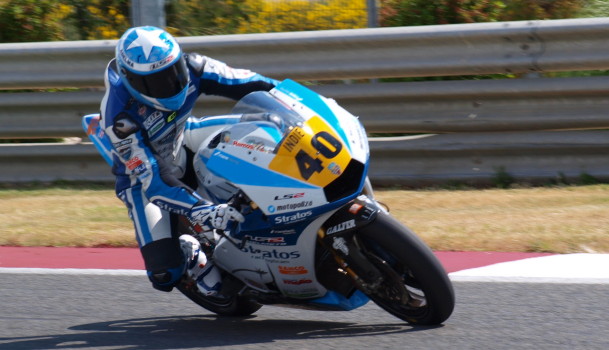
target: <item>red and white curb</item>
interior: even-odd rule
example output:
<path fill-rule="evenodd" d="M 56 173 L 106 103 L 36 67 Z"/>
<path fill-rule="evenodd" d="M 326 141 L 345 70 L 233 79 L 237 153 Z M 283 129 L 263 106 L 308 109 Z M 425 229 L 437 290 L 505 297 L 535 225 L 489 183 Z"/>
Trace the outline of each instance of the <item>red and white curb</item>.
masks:
<path fill-rule="evenodd" d="M 483 252 L 435 252 L 453 281 L 486 282 L 558 283 L 609 284 L 609 254 L 567 254 L 561 255 L 538 253 Z M 137 248 L 72 248 L 40 247 L 0 247 L 0 273 L 25 274 L 66 274 L 144 276 L 145 272 L 141 256 Z"/>

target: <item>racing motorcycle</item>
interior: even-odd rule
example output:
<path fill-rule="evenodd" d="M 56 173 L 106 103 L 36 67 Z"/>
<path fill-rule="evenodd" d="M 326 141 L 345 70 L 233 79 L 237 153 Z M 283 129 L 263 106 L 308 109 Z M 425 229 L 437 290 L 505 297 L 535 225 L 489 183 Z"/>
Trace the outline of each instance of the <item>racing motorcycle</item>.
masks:
<path fill-rule="evenodd" d="M 179 234 L 191 234 L 199 240 L 206 254 L 222 271 L 222 289 L 217 296 L 206 296 L 199 292 L 194 281 L 185 276 L 177 289 L 203 308 L 221 315 L 236 316 L 250 315 L 265 305 L 335 311 L 354 310 L 371 300 L 389 313 L 411 324 L 434 325 L 444 322 L 452 313 L 454 306 L 454 291 L 446 272 L 429 247 L 414 233 L 391 216 L 387 208 L 376 200 L 367 175 L 369 163 L 369 146 L 365 130 L 359 120 L 336 103 L 291 80 L 286 80 L 269 92 L 253 92 L 236 103 L 230 114 L 240 115 L 240 122 L 220 127 L 201 141 L 193 162 L 200 195 L 215 203 L 227 203 L 239 209 L 245 218 L 245 222 L 232 224 L 226 231 L 217 230 L 211 237 L 185 218 L 180 219 Z M 101 130 L 96 129 L 98 115 L 83 116 L 83 127 L 96 147 L 108 162 L 112 164 L 112 151 Z"/>

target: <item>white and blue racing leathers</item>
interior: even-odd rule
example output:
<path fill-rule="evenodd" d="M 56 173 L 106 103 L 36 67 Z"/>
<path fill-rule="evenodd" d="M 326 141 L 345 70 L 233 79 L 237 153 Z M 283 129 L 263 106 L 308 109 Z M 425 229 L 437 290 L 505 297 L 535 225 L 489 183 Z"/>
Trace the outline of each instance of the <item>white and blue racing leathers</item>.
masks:
<path fill-rule="evenodd" d="M 185 58 L 190 72 L 190 82 L 186 99 L 182 107 L 176 111 L 159 110 L 139 102 L 131 96 L 121 81 L 115 59 L 110 62 L 105 73 L 106 92 L 101 104 L 101 115 L 100 126 L 113 145 L 113 172 L 116 176 L 116 194 L 127 206 L 135 228 L 136 236 L 150 278 L 156 289 L 169 290 L 178 282 L 184 271 L 184 262 L 175 230 L 177 214 L 188 215 L 192 208 L 207 203 L 191 189 L 196 184 L 187 180 L 191 174 L 184 169 L 176 166 L 175 161 L 179 154 L 184 152 L 184 138 L 188 138 L 188 134 L 199 129 L 239 122 L 237 117 L 191 118 L 191 111 L 200 94 L 225 96 L 236 100 L 251 92 L 271 89 L 279 82 L 247 70 L 230 68 L 222 62 L 197 54 L 186 54 Z M 186 149 L 187 153 L 197 151 Z"/>

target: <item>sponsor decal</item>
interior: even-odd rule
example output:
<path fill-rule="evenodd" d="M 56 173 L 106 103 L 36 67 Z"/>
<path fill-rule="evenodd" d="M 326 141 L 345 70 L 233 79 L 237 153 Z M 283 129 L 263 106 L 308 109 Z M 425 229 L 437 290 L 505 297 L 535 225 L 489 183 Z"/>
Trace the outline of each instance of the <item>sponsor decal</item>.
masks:
<path fill-rule="evenodd" d="M 165 124 L 166 123 L 162 120 L 161 120 L 150 128 L 148 131 L 148 135 L 151 136 L 155 135 L 157 133 L 162 129 Z"/>
<path fill-rule="evenodd" d="M 143 125 L 146 129 L 148 129 L 153 125 L 160 119 L 161 119 L 163 115 L 161 111 L 156 111 L 152 113 L 144 120 Z"/>
<path fill-rule="evenodd" d="M 124 51 L 125 50 L 120 50 L 119 53 L 120 54 L 122 59 L 124 63 L 131 67 L 134 67 L 134 63 L 130 60 Z"/>
<path fill-rule="evenodd" d="M 291 275 L 298 275 L 307 274 L 308 270 L 303 266 L 280 266 L 282 265 L 278 266 L 279 272 L 280 274 Z"/>
<path fill-rule="evenodd" d="M 165 58 L 165 59 L 155 62 L 150 65 L 150 70 L 155 70 L 171 62 L 174 58 L 174 56 L 172 55 L 170 55 Z"/>
<path fill-rule="evenodd" d="M 346 221 L 334 226 L 330 227 L 326 232 L 328 235 L 344 231 L 355 227 L 356 226 L 354 218 L 350 220 Z"/>
<path fill-rule="evenodd" d="M 120 148 L 121 146 L 125 146 L 130 144 L 134 141 L 131 139 L 124 139 L 124 140 L 117 142 L 113 143 L 113 146 L 116 148 Z"/>
<path fill-rule="evenodd" d="M 301 202 L 282 205 L 277 205 L 276 208 L 277 211 L 283 211 L 294 210 L 309 207 L 313 205 L 313 201 L 301 201 Z"/>
<path fill-rule="evenodd" d="M 289 279 L 283 279 L 283 283 L 285 284 L 292 285 L 296 285 L 309 284 L 313 282 L 312 280 L 308 279 L 301 279 L 297 280 Z"/>
<path fill-rule="evenodd" d="M 305 196 L 305 193 L 294 193 L 292 194 L 286 194 L 282 196 L 276 196 L 275 195 L 274 200 L 283 200 L 288 199 L 301 198 Z"/>
<path fill-rule="evenodd" d="M 313 212 L 309 210 L 310 211 L 303 212 L 299 212 L 292 215 L 284 215 L 275 217 L 274 220 L 275 224 L 283 224 L 303 220 L 313 214 Z"/>
<path fill-rule="evenodd" d="M 88 126 L 87 131 L 87 135 L 92 135 L 94 134 L 96 129 L 99 127 L 99 123 L 100 117 L 94 117 L 96 118 L 92 118 Z"/>
<path fill-rule="evenodd" d="M 173 213 L 180 215 L 185 215 L 183 216 L 189 215 L 190 211 L 182 208 L 177 208 L 173 206 L 172 206 L 165 202 L 160 200 L 152 200 L 154 201 L 152 202 L 160 208 L 166 211 L 170 211 Z"/>
<path fill-rule="evenodd" d="M 329 171 L 335 175 L 339 175 L 343 172 L 342 171 L 339 165 L 334 162 L 333 162 L 329 164 L 328 169 Z"/>
<path fill-rule="evenodd" d="M 220 150 L 216 151 L 212 154 L 212 157 L 217 157 L 221 159 L 232 163 L 236 165 L 238 165 L 240 164 L 239 160 L 238 160 L 234 158 L 230 158 L 226 155 L 219 151 Z"/>
<path fill-rule="evenodd" d="M 349 253 L 349 249 L 345 240 L 341 237 L 334 237 L 334 240 L 332 246 L 335 250 L 342 252 L 344 255 L 348 255 Z"/>
<path fill-rule="evenodd" d="M 174 112 L 169 115 L 166 120 L 168 124 L 169 123 L 172 122 L 177 116 L 177 112 L 174 111 Z"/>
<path fill-rule="evenodd" d="M 245 235 L 245 239 L 246 239 L 250 241 L 261 243 L 267 243 L 280 244 L 285 243 L 285 238 L 283 237 L 257 237 L 249 235 Z"/>
<path fill-rule="evenodd" d="M 258 143 L 256 144 L 249 143 L 245 143 L 235 140 L 232 143 L 233 146 L 244 148 L 251 150 L 255 150 L 258 151 L 263 152 L 266 150 L 263 144 Z"/>
<path fill-rule="evenodd" d="M 121 157 L 126 160 L 131 158 L 132 152 L 131 144 L 133 140 L 129 138 L 112 144 L 113 146 Z"/>
<path fill-rule="evenodd" d="M 292 152 L 305 135 L 301 128 L 297 127 L 296 126 L 286 138 L 282 145 L 282 147 L 288 151 L 288 152 Z"/>
<path fill-rule="evenodd" d="M 353 214 L 357 214 L 363 207 L 363 205 L 357 203 L 353 203 L 355 204 L 352 204 L 348 211 Z"/>
<path fill-rule="evenodd" d="M 145 115 L 147 111 L 147 107 L 145 105 L 141 104 L 138 107 L 138 113 L 140 116 L 144 116 Z"/>
<path fill-rule="evenodd" d="M 297 233 L 295 229 L 277 229 L 279 230 L 274 229 L 269 232 L 272 234 L 278 234 L 289 235 Z"/>
<path fill-rule="evenodd" d="M 262 152 L 270 153 L 274 150 L 274 146 L 272 147 L 267 147 L 263 139 L 261 139 L 257 137 L 253 137 L 246 140 L 245 141 L 246 145 L 247 144 L 253 145 L 255 150 Z"/>
<path fill-rule="evenodd" d="M 133 170 L 139 166 L 143 164 L 143 162 L 139 157 L 135 156 L 127 161 L 126 164 L 126 165 L 129 170 Z"/>
<path fill-rule="evenodd" d="M 135 156 L 127 161 L 125 164 L 132 174 L 136 175 L 140 175 L 141 174 L 146 170 L 146 166 L 142 160 L 139 157 Z"/>
<path fill-rule="evenodd" d="M 124 147 L 117 148 L 117 151 L 122 158 L 124 159 L 128 159 L 131 157 L 132 153 L 132 151 L 131 146 L 122 146 Z"/>
<path fill-rule="evenodd" d="M 298 251 L 290 251 L 292 252 L 277 251 L 276 249 L 270 250 L 263 250 L 255 248 L 251 246 L 243 247 L 242 251 L 261 256 L 262 258 L 277 259 L 281 259 L 286 260 L 299 258 L 302 254 Z"/>
<path fill-rule="evenodd" d="M 301 101 L 304 99 L 300 97 L 300 96 L 293 92 L 289 91 L 288 94 L 289 96 L 295 100 L 300 102 Z"/>
<path fill-rule="evenodd" d="M 375 214 L 377 210 L 375 203 L 365 196 L 358 196 L 358 200 L 364 203 L 353 203 L 348 211 L 353 214 L 358 216 L 360 219 L 367 220 L 371 218 Z"/>

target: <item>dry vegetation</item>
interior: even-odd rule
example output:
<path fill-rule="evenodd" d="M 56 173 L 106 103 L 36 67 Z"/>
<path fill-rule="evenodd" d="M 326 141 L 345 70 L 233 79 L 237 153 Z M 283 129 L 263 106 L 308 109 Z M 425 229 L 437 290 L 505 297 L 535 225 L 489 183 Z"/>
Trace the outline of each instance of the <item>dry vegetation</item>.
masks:
<path fill-rule="evenodd" d="M 464 190 L 380 190 L 376 192 L 377 199 L 387 204 L 396 217 L 415 231 L 435 250 L 477 250 L 555 252 L 561 253 L 584 252 L 609 252 L 609 185 L 594 185 L 592 186 L 506 189 Z M 131 224 L 123 205 L 110 189 L 100 189 L 41 188 L 20 190 L 16 189 L 0 190 L 0 245 L 43 246 L 135 246 Z"/>
<path fill-rule="evenodd" d="M 135 246 L 135 242 L 130 221 L 123 205 L 112 190 L 47 189 L 36 189 L 34 190 L 1 190 L 0 195 L 0 245 L 39 246 Z"/>
<path fill-rule="evenodd" d="M 609 185 L 595 185 L 593 186 L 541 188 L 440 191 L 383 191 L 377 193 L 377 198 L 389 206 L 393 215 L 415 231 L 432 247 L 437 250 L 479 250 L 571 253 L 576 252 L 609 252 Z"/>

